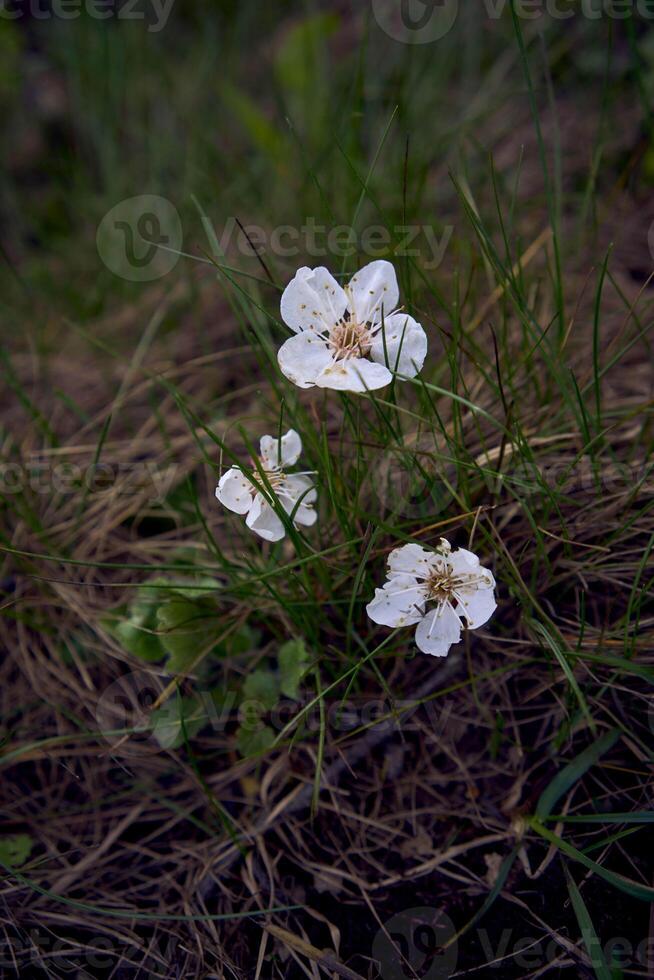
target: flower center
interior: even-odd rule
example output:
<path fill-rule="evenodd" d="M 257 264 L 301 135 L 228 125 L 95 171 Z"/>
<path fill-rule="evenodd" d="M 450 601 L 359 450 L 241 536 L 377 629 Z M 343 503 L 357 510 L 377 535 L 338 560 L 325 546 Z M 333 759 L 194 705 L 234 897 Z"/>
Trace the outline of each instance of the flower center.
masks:
<path fill-rule="evenodd" d="M 259 457 L 259 464 L 272 490 L 276 492 L 282 488 L 286 480 L 286 475 L 280 467 L 270 465 L 270 460 L 263 457 Z M 250 490 L 253 497 L 259 492 L 259 488 L 253 484 Z M 258 476 L 257 465 L 253 462 L 252 467 L 256 477 Z M 265 483 L 257 479 L 257 482 L 261 482 L 265 489 Z"/>
<path fill-rule="evenodd" d="M 454 596 L 458 582 L 450 566 L 444 564 L 433 570 L 426 582 L 429 599 L 439 603 L 450 601 Z"/>
<path fill-rule="evenodd" d="M 426 581 L 427 599 L 436 602 L 439 606 L 456 601 L 465 605 L 464 596 L 469 595 L 471 591 L 492 587 L 492 581 L 486 574 L 464 573 L 456 573 L 449 563 L 444 562 L 432 570 Z"/>
<path fill-rule="evenodd" d="M 333 350 L 336 360 L 342 360 L 352 358 L 361 358 L 369 355 L 372 340 L 370 332 L 366 325 L 360 324 L 353 320 L 343 320 L 332 329 L 329 339 L 329 343 Z"/>

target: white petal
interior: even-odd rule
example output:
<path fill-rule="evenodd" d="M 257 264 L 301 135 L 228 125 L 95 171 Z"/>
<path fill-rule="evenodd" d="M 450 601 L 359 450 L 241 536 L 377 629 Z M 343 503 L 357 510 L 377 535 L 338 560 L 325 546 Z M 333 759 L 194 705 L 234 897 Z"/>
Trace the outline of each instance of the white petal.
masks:
<path fill-rule="evenodd" d="M 439 609 L 432 609 L 418 625 L 415 636 L 416 644 L 421 651 L 432 656 L 442 657 L 446 656 L 451 645 L 459 642 L 461 631 L 461 620 L 449 606 L 441 607 L 439 616 Z"/>
<path fill-rule="evenodd" d="M 311 507 L 305 506 L 301 504 L 295 512 L 293 519 L 294 524 L 308 527 L 312 526 L 316 523 L 318 516 L 316 510 Z"/>
<path fill-rule="evenodd" d="M 371 356 L 376 362 L 387 365 L 391 370 L 410 378 L 415 377 L 422 368 L 427 352 L 427 337 L 421 325 L 406 313 L 397 313 L 385 317 L 383 325 L 376 333 L 371 348 Z"/>
<path fill-rule="evenodd" d="M 314 386 L 317 378 L 324 369 L 334 362 L 329 346 L 323 339 L 309 332 L 303 332 L 287 340 L 278 351 L 278 360 L 281 371 L 290 380 L 301 388 L 308 388 Z"/>
<path fill-rule="evenodd" d="M 334 361 L 324 368 L 317 377 L 315 382 L 319 387 L 361 393 L 378 389 L 384 387 L 390 383 L 392 376 L 386 367 L 363 358 L 351 358 L 353 359 Z"/>
<path fill-rule="evenodd" d="M 469 628 L 474 629 L 481 627 L 490 619 L 497 606 L 495 599 L 493 588 L 481 588 L 462 594 L 463 604 L 458 603 L 458 612 L 466 617 Z"/>
<path fill-rule="evenodd" d="M 240 514 L 246 514 L 250 510 L 253 500 L 251 491 L 253 486 L 247 479 L 239 467 L 233 466 L 223 474 L 216 489 L 215 494 L 218 500 L 231 511 Z"/>
<path fill-rule="evenodd" d="M 472 576 L 478 583 L 475 587 L 490 588 L 494 588 L 496 583 L 492 572 L 488 569 L 480 565 L 479 558 L 471 552 L 461 548 L 459 548 L 447 556 L 447 562 L 458 577 Z"/>
<path fill-rule="evenodd" d="M 317 500 L 317 492 L 312 482 L 308 477 L 290 474 L 286 480 L 279 498 L 286 511 L 293 516 L 294 523 L 306 526 L 311 526 L 317 521 L 317 513 L 311 505 Z"/>
<path fill-rule="evenodd" d="M 448 563 L 456 573 L 464 575 L 469 574 L 477 574 L 479 570 L 480 566 L 479 558 L 473 553 L 463 548 L 458 548 L 452 552 L 448 557 Z"/>
<path fill-rule="evenodd" d="M 439 556 L 414 543 L 409 543 L 398 548 L 391 552 L 388 558 L 388 566 L 390 574 L 405 573 L 420 579 L 427 578 L 435 564 L 439 560 Z"/>
<path fill-rule="evenodd" d="M 290 474 L 286 479 L 284 485 L 284 491 L 285 489 L 295 502 L 302 497 L 302 504 L 307 505 L 315 503 L 317 496 L 317 492 L 313 483 L 309 477 L 302 475 Z"/>
<path fill-rule="evenodd" d="M 294 430 L 290 430 L 279 439 L 266 435 L 260 439 L 260 454 L 266 468 L 281 466 L 282 468 L 294 465 L 300 457 L 302 450 L 302 443 L 299 434 Z"/>
<path fill-rule="evenodd" d="M 285 323 L 296 332 L 311 330 L 320 332 L 326 329 L 331 329 L 342 317 L 347 308 L 347 297 L 344 291 L 327 269 L 323 267 L 312 269 L 303 266 L 296 274 L 284 291 L 281 300 L 281 316 Z"/>
<path fill-rule="evenodd" d="M 399 289 L 394 268 L 390 262 L 383 260 L 378 260 L 370 263 L 354 275 L 346 289 L 349 299 L 349 308 L 354 319 L 360 324 L 381 322 L 383 309 L 384 316 L 389 316 L 397 307 L 399 299 Z"/>
<path fill-rule="evenodd" d="M 374 598 L 366 607 L 367 615 L 376 623 L 393 628 L 403 626 L 410 625 L 420 622 L 424 614 L 425 596 L 424 589 L 411 575 L 398 575 L 389 579 L 382 589 L 376 589 Z"/>
<path fill-rule="evenodd" d="M 279 541 L 285 536 L 285 528 L 281 520 L 270 505 L 260 493 L 256 495 L 246 521 L 247 526 L 262 538 L 269 541 Z"/>

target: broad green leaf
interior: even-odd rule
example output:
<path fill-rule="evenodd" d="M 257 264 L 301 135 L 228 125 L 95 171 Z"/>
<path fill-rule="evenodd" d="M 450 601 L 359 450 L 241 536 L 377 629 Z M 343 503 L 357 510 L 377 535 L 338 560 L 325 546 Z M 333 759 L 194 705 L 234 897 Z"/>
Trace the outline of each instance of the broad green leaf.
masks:
<path fill-rule="evenodd" d="M 216 579 L 209 576 L 185 577 L 181 576 L 177 578 L 155 577 L 146 582 L 146 588 L 152 591 L 152 596 L 164 600 L 171 597 L 171 593 L 190 600 L 212 596 L 222 588 L 221 583 Z"/>
<path fill-rule="evenodd" d="M 165 653 L 159 638 L 156 634 L 157 625 L 156 610 L 156 600 L 152 597 L 142 596 L 130 605 L 124 619 L 118 620 L 113 614 L 105 617 L 103 621 L 104 626 L 126 651 L 135 657 L 146 662 L 155 662 L 162 659 Z"/>
<path fill-rule="evenodd" d="M 280 687 L 283 694 L 292 699 L 297 699 L 300 682 L 307 668 L 309 661 L 309 656 L 302 638 L 289 641 L 282 646 L 279 651 Z"/>
<path fill-rule="evenodd" d="M 235 657 L 242 654 L 255 651 L 259 648 L 261 637 L 260 631 L 254 629 L 247 624 L 245 624 L 229 636 L 225 642 L 225 648 L 231 657 Z"/>
<path fill-rule="evenodd" d="M 275 739 L 275 733 L 269 726 L 263 725 L 253 728 L 246 726 L 242 726 L 238 729 L 236 737 L 238 750 L 244 758 L 260 755 L 264 753 L 270 749 L 274 743 Z"/>
<path fill-rule="evenodd" d="M 162 659 L 165 652 L 158 637 L 148 630 L 145 624 L 139 624 L 131 620 L 125 620 L 114 627 L 113 632 L 116 639 L 126 651 L 141 660 L 148 662 L 155 662 Z"/>
<path fill-rule="evenodd" d="M 618 740 L 620 736 L 620 730 L 614 729 L 606 733 L 589 747 L 557 774 L 541 796 L 536 809 L 536 817 L 541 821 L 547 819 L 552 812 L 556 804 L 583 776 Z"/>
<path fill-rule="evenodd" d="M 201 654 L 206 651 L 216 633 L 215 622 L 211 617 L 211 610 L 184 598 L 174 598 L 160 606 L 157 613 L 157 624 L 160 640 L 165 650 L 169 655 L 167 666 L 171 673 L 181 673 L 189 669 Z"/>
<path fill-rule="evenodd" d="M 0 837 L 0 862 L 13 867 L 21 867 L 28 859 L 34 846 L 34 842 L 30 836 L 26 834 L 17 834 Z"/>
<path fill-rule="evenodd" d="M 206 576 L 199 576 L 199 577 L 187 583 L 183 581 L 175 583 L 171 588 L 187 598 L 200 598 L 213 596 L 218 590 L 222 588 L 221 583 L 216 579 Z"/>
<path fill-rule="evenodd" d="M 213 596 L 220 587 L 218 580 L 207 576 L 170 578 L 160 576 L 152 578 L 142 586 L 137 598 L 131 602 L 123 619 L 117 622 L 114 615 L 105 617 L 104 625 L 126 651 L 144 662 L 155 662 L 161 660 L 167 653 L 171 655 L 169 666 L 172 672 L 182 672 L 194 658 L 192 651 L 198 649 L 198 642 L 210 643 L 212 630 L 200 627 L 198 622 L 211 613 L 210 607 L 193 609 L 194 601 Z M 185 630 L 177 630 L 185 615 L 184 609 L 187 614 L 186 618 L 196 620 L 192 626 L 187 624 Z M 157 635 L 161 630 L 166 634 L 171 630 L 175 631 L 170 635 Z"/>
<path fill-rule="evenodd" d="M 167 702 L 159 708 L 152 712 L 150 718 L 153 735 L 163 748 L 178 748 L 197 733 L 207 721 L 206 712 L 200 702 L 193 698 L 186 698 L 178 695 Z"/>
<path fill-rule="evenodd" d="M 260 668 L 249 674 L 243 685 L 243 699 L 258 702 L 264 712 L 270 710 L 277 704 L 280 691 L 279 680 L 273 672 L 264 668 Z"/>

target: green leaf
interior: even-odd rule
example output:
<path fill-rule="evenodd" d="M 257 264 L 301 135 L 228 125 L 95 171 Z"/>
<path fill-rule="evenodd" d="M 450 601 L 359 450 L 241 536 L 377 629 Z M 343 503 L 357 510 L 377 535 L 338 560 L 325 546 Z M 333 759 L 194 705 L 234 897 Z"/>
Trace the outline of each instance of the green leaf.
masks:
<path fill-rule="evenodd" d="M 554 845 L 563 853 L 572 859 L 577 861 L 619 890 L 637 899 L 649 902 L 654 902 L 654 888 L 619 874 L 603 867 L 563 839 L 554 834 L 536 819 L 532 818 L 528 823 L 532 830 Z"/>
<path fill-rule="evenodd" d="M 168 578 L 159 576 L 152 578 L 142 586 L 137 598 L 131 602 L 123 619 L 117 622 L 114 614 L 104 618 L 104 625 L 126 651 L 141 660 L 148 662 L 161 661 L 168 652 L 171 658 L 168 665 L 171 672 L 180 673 L 194 660 L 196 654 L 211 641 L 212 629 L 198 622 L 211 616 L 211 605 L 194 602 L 213 595 L 220 587 L 218 580 L 207 576 Z M 167 635 L 157 635 L 161 630 Z"/>
<path fill-rule="evenodd" d="M 619 824 L 638 824 L 642 825 L 650 823 L 654 823 L 654 811 L 649 810 L 647 811 L 636 811 L 629 813 L 597 813 L 584 815 L 580 814 L 570 816 L 563 814 L 552 814 L 547 817 L 547 821 L 558 823 L 560 822 L 572 824 L 576 823 Z"/>
<path fill-rule="evenodd" d="M 575 914 L 581 930 L 581 935 L 590 959 L 592 967 L 598 980 L 613 980 L 612 975 L 605 958 L 601 943 L 598 937 L 588 910 L 581 894 L 572 876 L 565 865 L 564 866 L 568 889 Z"/>
<path fill-rule="evenodd" d="M 541 821 L 546 820 L 552 812 L 559 799 L 575 785 L 591 767 L 608 751 L 613 747 L 620 737 L 620 730 L 614 729 L 608 732 L 586 749 L 574 760 L 558 773 L 540 797 L 536 810 L 536 817 Z"/>
<path fill-rule="evenodd" d="M 278 657 L 281 678 L 280 687 L 283 694 L 292 699 L 297 699 L 300 681 L 305 673 L 309 662 L 309 657 L 303 639 L 295 639 L 287 642 L 280 648 Z"/>
<path fill-rule="evenodd" d="M 177 695 L 152 713 L 150 717 L 153 735 L 162 747 L 166 749 L 178 748 L 200 731 L 207 720 L 207 714 L 200 702 L 193 698 L 188 698 Z"/>
<path fill-rule="evenodd" d="M 13 867 L 21 867 L 28 859 L 34 846 L 34 842 L 30 836 L 26 834 L 16 834 L 0 838 L 0 862 Z"/>
<path fill-rule="evenodd" d="M 227 638 L 224 645 L 227 652 L 231 657 L 236 657 L 240 655 L 258 650 L 261 639 L 261 634 L 259 630 L 255 630 L 246 623 Z"/>
<path fill-rule="evenodd" d="M 241 726 L 237 731 L 236 737 L 238 750 L 244 758 L 260 755 L 264 753 L 270 749 L 274 743 L 275 739 L 275 733 L 269 726 L 261 725 L 255 728 L 247 726 Z"/>
<path fill-rule="evenodd" d="M 222 587 L 221 583 L 216 579 L 206 576 L 200 576 L 192 582 L 187 584 L 182 582 L 178 583 L 177 588 L 180 593 L 189 598 L 194 598 L 211 597 Z"/>
<path fill-rule="evenodd" d="M 485 900 L 472 917 L 455 935 L 450 938 L 450 942 L 458 941 L 484 916 L 494 903 L 501 891 L 516 860 L 519 848 L 517 844 L 513 849 L 504 859 L 500 867 L 496 880 Z"/>
<path fill-rule="evenodd" d="M 156 634 L 157 623 L 156 618 L 156 603 L 152 597 L 141 597 L 130 605 L 126 618 L 119 621 L 112 615 L 105 617 L 103 621 L 104 626 L 107 630 L 128 653 L 145 662 L 155 662 L 160 660 L 164 657 L 165 653 L 159 638 Z"/>
<path fill-rule="evenodd" d="M 140 586 L 139 597 L 133 605 L 142 602 L 158 604 L 177 595 L 184 598 L 193 599 L 213 596 L 222 586 L 220 581 L 210 576 L 183 574 L 171 576 L 156 575 L 150 578 Z"/>
<path fill-rule="evenodd" d="M 260 668 L 248 675 L 243 685 L 243 699 L 258 702 L 264 712 L 270 710 L 277 704 L 280 691 L 279 680 L 273 672 L 264 668 Z"/>
<path fill-rule="evenodd" d="M 155 662 L 161 660 L 164 655 L 164 650 L 158 636 L 148 632 L 146 627 L 131 620 L 126 620 L 116 625 L 113 632 L 117 640 L 126 651 L 141 660 L 148 662 Z"/>
<path fill-rule="evenodd" d="M 189 669 L 202 653 L 210 646 L 215 633 L 215 627 L 211 619 L 211 609 L 184 598 L 174 598 L 159 607 L 157 614 L 157 624 L 160 640 L 165 650 L 169 655 L 167 666 L 171 673 L 182 673 Z"/>
<path fill-rule="evenodd" d="M 560 648 L 559 644 L 557 640 L 542 623 L 535 621 L 531 621 L 532 628 L 544 641 L 547 647 L 553 652 L 561 667 L 579 704 L 581 710 L 587 720 L 591 730 L 596 731 L 596 725 L 583 694 L 567 659 L 567 651 Z"/>

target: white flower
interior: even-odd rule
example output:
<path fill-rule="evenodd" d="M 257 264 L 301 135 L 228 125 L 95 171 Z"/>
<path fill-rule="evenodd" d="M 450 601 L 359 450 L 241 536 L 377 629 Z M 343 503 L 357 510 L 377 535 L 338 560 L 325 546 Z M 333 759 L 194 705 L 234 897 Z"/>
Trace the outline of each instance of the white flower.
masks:
<path fill-rule="evenodd" d="M 377 260 L 362 268 L 343 289 L 326 268 L 301 268 L 286 288 L 281 298 L 281 317 L 296 334 L 283 344 L 278 353 L 278 361 L 283 374 L 301 388 L 318 387 L 360 392 L 382 388 L 392 380 L 392 371 L 408 377 L 415 377 L 422 367 L 427 351 L 427 337 L 422 327 L 409 315 L 398 310 L 399 290 L 394 268 L 388 261 Z"/>
<path fill-rule="evenodd" d="M 407 544 L 391 552 L 388 561 L 388 578 L 383 588 L 375 590 L 375 598 L 366 606 L 369 617 L 375 622 L 392 628 L 417 624 L 415 638 L 418 648 L 425 653 L 441 657 L 446 656 L 451 645 L 459 642 L 464 617 L 468 628 L 474 629 L 486 624 L 496 608 L 494 592 L 495 581 L 491 572 L 481 566 L 477 556 L 462 548 L 453 551 L 446 539 L 441 539 L 440 547 L 433 553 L 416 544 Z"/>
<path fill-rule="evenodd" d="M 280 440 L 267 435 L 261 438 L 259 463 L 274 494 L 286 512 L 291 515 L 295 525 L 312 526 L 317 519 L 317 514 L 313 507 L 318 495 L 307 473 L 286 474 L 283 469 L 295 465 L 302 451 L 301 438 L 295 430 L 289 430 Z M 280 541 L 285 535 L 284 524 L 270 503 L 270 491 L 253 465 L 253 479 L 248 478 L 240 467 L 232 466 L 221 478 L 215 492 L 217 499 L 231 511 L 246 516 L 246 525 L 264 539 L 270 541 Z"/>

